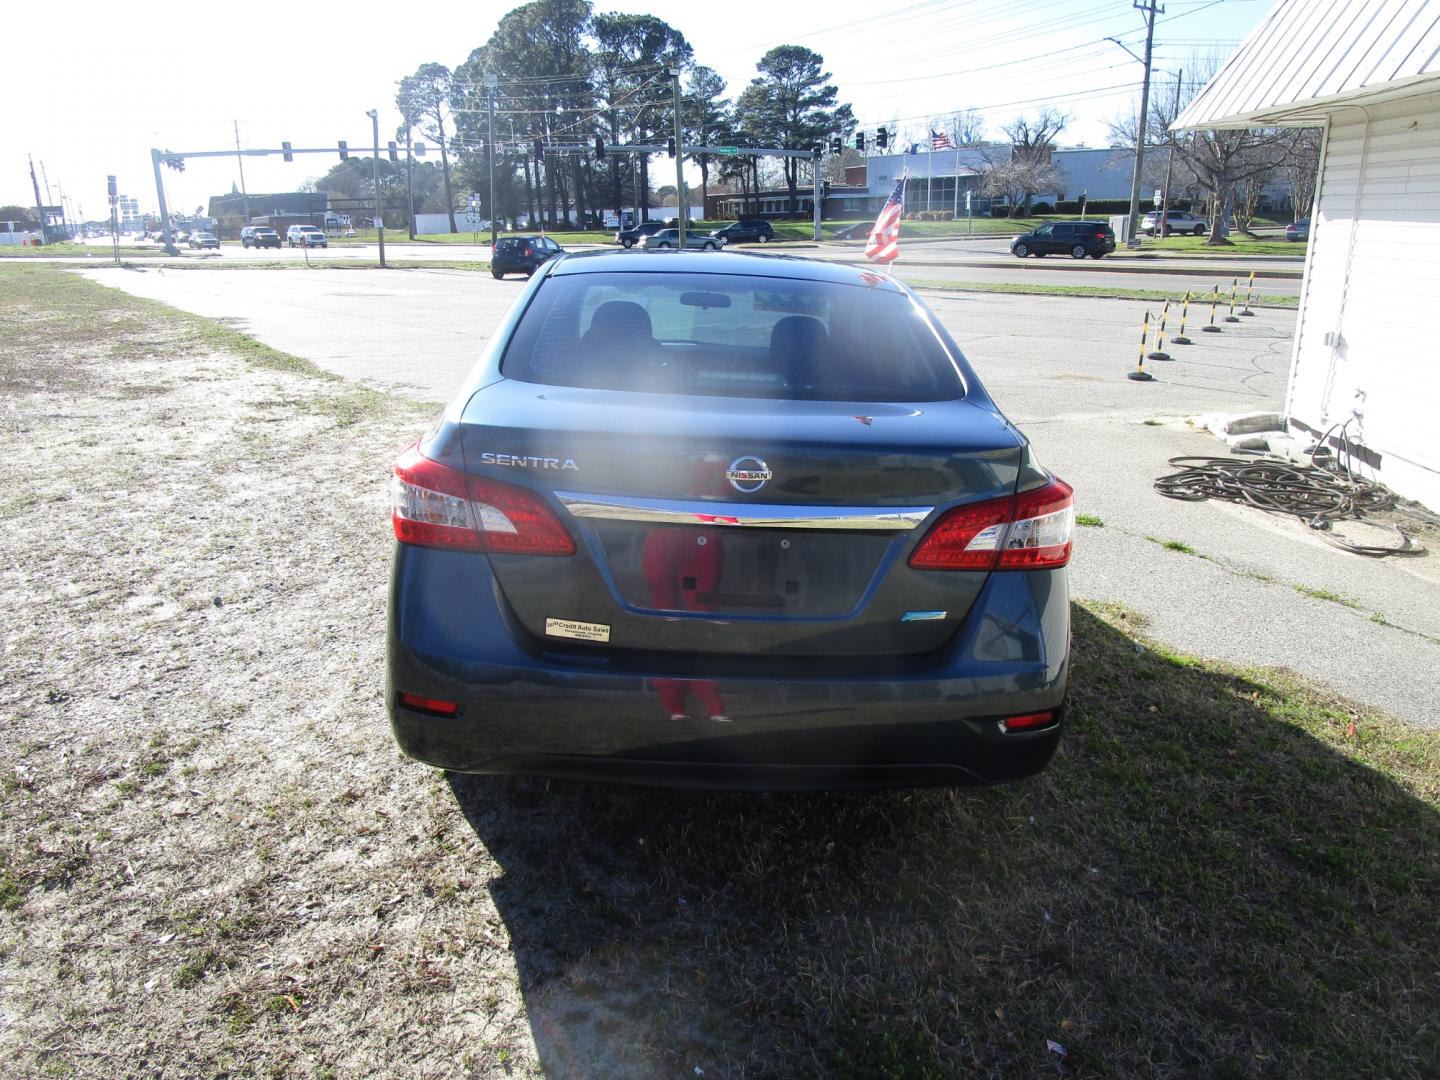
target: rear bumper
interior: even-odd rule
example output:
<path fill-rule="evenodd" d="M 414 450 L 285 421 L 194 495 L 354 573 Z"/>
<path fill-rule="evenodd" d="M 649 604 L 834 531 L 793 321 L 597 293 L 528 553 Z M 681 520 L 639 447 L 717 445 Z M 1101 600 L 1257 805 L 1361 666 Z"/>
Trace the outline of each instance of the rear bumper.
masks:
<path fill-rule="evenodd" d="M 535 648 L 511 629 L 512 619 L 481 556 L 397 545 L 388 616 L 387 704 L 395 738 L 407 756 L 449 770 L 612 780 L 670 786 L 764 790 L 992 783 L 1019 779 L 1044 769 L 1062 732 L 1069 645 L 1068 591 L 1064 571 L 992 574 L 952 643 L 919 666 L 867 674 L 827 673 L 802 660 L 750 669 L 738 658 L 730 671 L 685 678 L 672 657 L 652 671 L 623 668 L 599 654 L 581 659 Z M 1054 709 L 1056 724 L 1033 732 L 1002 733 L 999 718 Z M 443 718 L 399 704 L 402 692 L 460 703 L 457 716 Z"/>

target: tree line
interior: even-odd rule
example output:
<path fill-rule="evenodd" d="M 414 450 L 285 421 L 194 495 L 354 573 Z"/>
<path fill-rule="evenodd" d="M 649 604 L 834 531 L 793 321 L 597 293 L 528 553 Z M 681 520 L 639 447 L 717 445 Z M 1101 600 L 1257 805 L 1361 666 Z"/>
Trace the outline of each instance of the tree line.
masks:
<path fill-rule="evenodd" d="M 644 217 L 652 191 L 650 155 L 607 154 L 601 161 L 589 149 L 597 137 L 606 145 L 634 144 L 663 145 L 674 133 L 675 109 L 670 70 L 679 70 L 681 142 L 686 145 L 757 145 L 804 148 L 854 130 L 851 107 L 841 102 L 820 54 L 798 44 L 774 47 L 757 60 L 755 79 L 731 100 L 724 78 L 699 62 L 682 32 L 655 16 L 596 12 L 589 0 L 534 0 L 503 15 L 491 37 L 454 69 L 428 62 L 400 81 L 395 103 L 404 119 L 396 135 L 402 148 L 422 139 L 441 158 L 412 167 L 418 204 L 444 208 L 455 232 L 457 192 L 477 192 L 480 217 L 516 221 L 520 216 L 551 229 L 588 226 L 633 204 Z M 766 166 L 752 157 L 697 154 L 702 202 L 712 182 L 723 182 L 753 196 L 769 176 Z M 317 189 L 359 196 L 367 179 L 347 161 L 316 182 Z M 794 211 L 808 164 L 786 158 L 781 172 Z M 405 163 L 382 162 L 382 195 L 405 192 Z M 491 93 L 494 97 L 495 207 L 489 206 L 488 128 Z M 532 152 L 537 141 L 544 147 L 586 146 L 585 153 Z"/>

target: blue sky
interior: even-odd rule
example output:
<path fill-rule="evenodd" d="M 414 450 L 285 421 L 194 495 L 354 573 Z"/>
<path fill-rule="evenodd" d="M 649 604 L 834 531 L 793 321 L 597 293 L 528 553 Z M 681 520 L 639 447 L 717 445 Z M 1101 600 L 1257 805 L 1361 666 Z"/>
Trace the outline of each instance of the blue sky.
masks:
<path fill-rule="evenodd" d="M 400 122 L 393 106 L 394 82 L 428 60 L 455 66 L 487 39 L 507 4 L 437 1 L 401 15 L 393 10 L 327 23 L 317 8 L 257 0 L 239 7 L 154 0 L 118 7 L 86 1 L 49 9 L 17 5 L 10 15 L 12 49 L 0 68 L 0 99 L 6 103 L 4 150 L 0 150 L 0 203 L 33 203 L 25 153 L 44 163 L 52 197 L 93 218 L 105 216 L 105 174 L 119 174 L 121 190 L 155 206 L 148 148 L 221 149 L 233 145 L 235 119 L 246 146 L 328 145 L 345 138 L 353 148 L 371 145 L 367 108 L 380 107 L 383 142 Z M 1106 37 L 1116 36 L 1140 52 L 1144 22 L 1129 0 L 833 0 L 825 4 L 781 4 L 741 0 L 700 6 L 688 0 L 601 0 L 596 9 L 652 13 L 683 31 L 699 61 L 720 71 L 737 94 L 755 73 L 755 60 L 776 44 L 803 44 L 819 52 L 863 128 L 898 122 L 921 132 L 929 120 L 969 106 L 980 109 L 992 135 L 1010 118 L 1053 103 L 1075 117 L 1060 142 L 1105 145 L 1107 121 L 1124 112 L 1137 95 L 1142 66 Z M 1205 55 L 1227 55 L 1268 12 L 1271 0 L 1169 0 L 1156 25 L 1156 67 L 1173 70 Z M 189 211 L 237 180 L 234 159 L 190 163 L 185 174 L 165 173 L 171 207 Z M 334 163 L 318 156 L 286 165 L 278 159 L 246 159 L 249 191 L 287 191 Z"/>

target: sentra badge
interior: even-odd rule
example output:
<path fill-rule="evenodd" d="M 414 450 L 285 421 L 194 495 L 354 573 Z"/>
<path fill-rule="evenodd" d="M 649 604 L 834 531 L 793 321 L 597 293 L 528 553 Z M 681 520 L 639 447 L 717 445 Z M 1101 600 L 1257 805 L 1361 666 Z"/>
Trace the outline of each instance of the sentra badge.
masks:
<path fill-rule="evenodd" d="M 573 459 L 566 459 L 491 452 L 481 452 L 480 462 L 484 464 L 521 468 L 563 470 L 578 470 L 578 466 Z"/>
<path fill-rule="evenodd" d="M 731 462 L 725 473 L 726 478 L 734 489 L 745 494 L 758 492 L 774 475 L 764 460 L 753 456 L 742 456 Z"/>

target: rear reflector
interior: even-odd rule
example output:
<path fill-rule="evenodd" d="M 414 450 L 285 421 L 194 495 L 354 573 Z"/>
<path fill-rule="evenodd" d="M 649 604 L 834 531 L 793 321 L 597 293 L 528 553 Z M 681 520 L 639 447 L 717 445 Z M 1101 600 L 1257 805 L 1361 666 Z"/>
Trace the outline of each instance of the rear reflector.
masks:
<path fill-rule="evenodd" d="M 458 703 L 402 692 L 399 696 L 400 704 L 405 707 L 414 710 L 447 717 L 455 717 L 458 712 Z"/>
<path fill-rule="evenodd" d="M 1000 731 L 1004 733 L 1037 729 L 1051 726 L 1057 722 L 1053 711 L 1035 713 L 1005 718 L 998 722 Z"/>
<path fill-rule="evenodd" d="M 396 539 L 403 543 L 427 547 L 495 553 L 570 556 L 576 550 L 568 532 L 541 496 L 524 488 L 468 474 L 424 457 L 415 443 L 405 449 L 396 462 L 392 482 L 392 521 Z"/>
<path fill-rule="evenodd" d="M 958 507 L 945 513 L 926 534 L 909 559 L 909 566 L 920 569 L 952 570 L 1035 569 L 1064 566 L 1070 557 L 1073 527 L 1073 489 L 1057 478 L 1043 487 L 1014 496 Z"/>

